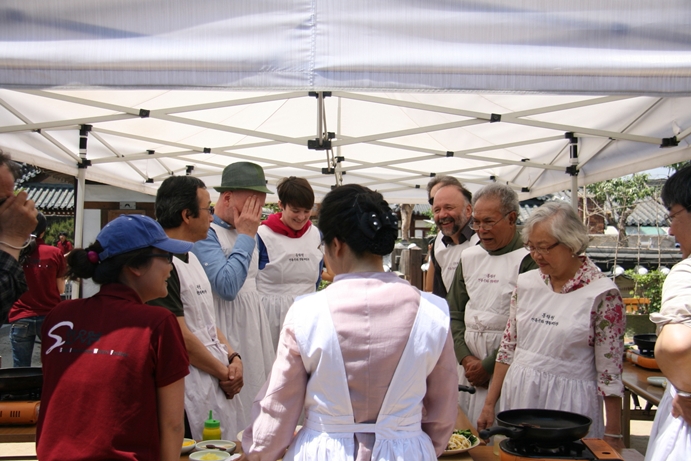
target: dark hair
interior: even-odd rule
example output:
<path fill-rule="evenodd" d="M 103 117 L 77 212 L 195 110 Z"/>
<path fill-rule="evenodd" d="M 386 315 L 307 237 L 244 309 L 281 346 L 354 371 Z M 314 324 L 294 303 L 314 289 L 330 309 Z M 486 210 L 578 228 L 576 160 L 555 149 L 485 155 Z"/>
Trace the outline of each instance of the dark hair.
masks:
<path fill-rule="evenodd" d="M 37 215 L 37 220 L 38 222 L 36 227 L 32 234 L 36 236 L 36 237 L 40 237 L 46 230 L 47 226 L 47 222 L 46 218 L 44 214 L 39 212 Z"/>
<path fill-rule="evenodd" d="M 190 210 L 191 216 L 195 218 L 198 217 L 200 212 L 197 193 L 198 189 L 206 189 L 204 182 L 197 178 L 192 176 L 172 176 L 163 181 L 156 194 L 155 209 L 155 216 L 160 225 L 165 229 L 171 229 L 179 227 L 183 222 L 181 212 L 186 209 Z"/>
<path fill-rule="evenodd" d="M 19 256 L 18 260 L 20 265 L 24 264 L 28 261 L 28 257 L 35 252 L 38 247 L 38 244 L 36 240 L 32 238 L 27 246 L 21 250 Z M 38 222 L 36 227 L 32 234 L 34 236 L 38 238 L 46 231 L 47 224 L 46 220 L 45 215 L 39 212 L 36 217 Z"/>
<path fill-rule="evenodd" d="M 666 208 L 670 209 L 676 204 L 683 206 L 686 210 L 691 211 L 691 166 L 687 166 L 674 173 L 665 183 L 661 192 L 661 197 Z"/>
<path fill-rule="evenodd" d="M 14 179 L 16 181 L 20 175 L 20 169 L 19 165 L 15 162 L 11 160 L 10 155 L 6 154 L 0 149 L 0 167 L 5 166 L 8 168 Z"/>
<path fill-rule="evenodd" d="M 278 197 L 284 206 L 291 205 L 296 207 L 303 208 L 310 210 L 314 205 L 314 193 L 312 187 L 306 179 L 293 176 L 281 179 L 277 186 L 277 191 Z"/>
<path fill-rule="evenodd" d="M 75 249 L 67 255 L 67 263 L 68 265 L 67 276 L 70 280 L 85 279 L 92 278 L 94 282 L 101 285 L 118 282 L 121 273 L 124 267 L 140 268 L 150 263 L 153 247 L 147 247 L 114 256 L 95 263 L 89 259 L 89 252 L 93 252 L 97 254 L 103 251 L 101 244 L 97 241 L 85 249 Z"/>
<path fill-rule="evenodd" d="M 328 244 L 335 238 L 346 243 L 357 256 L 361 256 L 366 252 L 382 256 L 392 252 L 398 235 L 398 224 L 397 217 L 391 210 L 381 194 L 360 185 L 353 184 L 338 187 L 327 194 L 322 202 L 319 213 L 319 227 L 323 234 L 324 242 Z"/>
<path fill-rule="evenodd" d="M 440 185 L 440 188 L 448 186 L 455 186 L 464 196 L 467 200 L 469 204 L 472 203 L 472 193 L 464 187 L 460 181 L 456 178 L 451 176 L 435 176 L 427 185 L 428 198 L 432 190 L 435 186 Z"/>

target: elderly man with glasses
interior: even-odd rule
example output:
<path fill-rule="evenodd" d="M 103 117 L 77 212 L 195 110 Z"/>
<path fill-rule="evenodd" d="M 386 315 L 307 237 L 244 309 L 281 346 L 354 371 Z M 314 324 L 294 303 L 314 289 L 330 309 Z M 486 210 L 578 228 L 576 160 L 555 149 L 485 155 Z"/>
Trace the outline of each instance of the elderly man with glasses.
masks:
<path fill-rule="evenodd" d="M 509 315 L 510 297 L 516 285 L 518 275 L 538 267 L 524 246 L 516 225 L 519 208 L 518 195 L 506 185 L 492 184 L 478 191 L 473 198 L 472 228 L 476 231 L 481 244 L 470 248 L 463 252 L 447 297 L 450 311 L 452 332 L 457 360 L 464 367 L 465 375 L 461 379 L 461 383 L 479 388 L 475 394 L 460 393 L 459 404 L 471 421 L 476 422 L 483 407 L 489 382 L 492 376 L 497 353 Z"/>

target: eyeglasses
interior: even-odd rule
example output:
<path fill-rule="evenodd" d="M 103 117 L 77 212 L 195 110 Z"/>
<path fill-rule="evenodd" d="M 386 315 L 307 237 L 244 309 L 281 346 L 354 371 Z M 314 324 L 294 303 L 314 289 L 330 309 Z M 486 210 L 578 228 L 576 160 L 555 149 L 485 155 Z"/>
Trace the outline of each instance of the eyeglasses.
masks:
<path fill-rule="evenodd" d="M 200 208 L 200 210 L 204 210 L 209 212 L 209 214 L 213 215 L 215 211 L 215 207 L 214 206 L 210 206 L 206 208 Z"/>
<path fill-rule="evenodd" d="M 684 211 L 689 211 L 684 208 L 682 208 L 676 212 L 668 214 L 664 217 L 671 223 L 674 219 L 675 217 Z"/>
<path fill-rule="evenodd" d="M 524 245 L 524 248 L 531 253 L 536 253 L 542 256 L 546 256 L 549 255 L 550 250 L 554 248 L 560 244 L 562 242 L 558 242 L 546 247 L 535 247 L 529 244 Z"/>
<path fill-rule="evenodd" d="M 505 214 L 502 218 L 497 221 L 493 222 L 483 222 L 473 221 L 470 225 L 470 226 L 473 230 L 477 231 L 481 229 L 487 231 L 491 230 L 492 228 L 504 219 L 510 214 L 514 212 L 512 211 L 510 212 Z"/>
<path fill-rule="evenodd" d="M 151 253 L 143 255 L 143 256 L 151 258 L 154 257 L 158 257 L 165 258 L 169 264 L 172 264 L 173 258 L 173 253 L 167 252 L 169 253 Z"/>

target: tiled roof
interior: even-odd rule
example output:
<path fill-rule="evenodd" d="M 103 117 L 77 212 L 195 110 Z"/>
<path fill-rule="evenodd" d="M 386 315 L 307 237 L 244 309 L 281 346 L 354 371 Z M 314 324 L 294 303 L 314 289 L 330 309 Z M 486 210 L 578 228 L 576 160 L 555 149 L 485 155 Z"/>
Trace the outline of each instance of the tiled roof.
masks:
<path fill-rule="evenodd" d="M 18 163 L 20 169 L 20 173 L 18 177 L 15 182 L 15 188 L 23 187 L 24 184 L 30 182 L 34 178 L 41 174 L 42 170 L 37 167 L 24 163 Z"/>
<path fill-rule="evenodd" d="M 53 215 L 58 214 L 62 215 L 74 213 L 74 188 L 72 185 L 62 184 L 26 183 L 21 188 L 27 192 L 30 199 L 34 200 L 37 209 L 45 214 Z"/>
<path fill-rule="evenodd" d="M 649 198 L 638 203 L 633 212 L 627 219 L 627 226 L 632 227 L 642 226 L 655 227 L 668 227 L 669 224 L 666 218 L 668 211 L 660 202 L 653 198 Z M 519 218 L 519 223 L 524 222 L 537 207 L 548 201 L 555 200 L 559 200 L 571 203 L 571 195 L 570 191 L 562 191 L 557 193 L 531 199 L 521 202 L 521 210 Z"/>

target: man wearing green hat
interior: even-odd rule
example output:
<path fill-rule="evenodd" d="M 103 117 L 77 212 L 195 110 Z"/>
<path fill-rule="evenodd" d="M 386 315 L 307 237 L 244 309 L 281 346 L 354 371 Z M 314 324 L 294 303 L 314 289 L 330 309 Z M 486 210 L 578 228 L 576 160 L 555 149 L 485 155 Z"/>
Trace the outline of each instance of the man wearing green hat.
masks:
<path fill-rule="evenodd" d="M 267 378 L 275 357 L 269 322 L 262 308 L 255 281 L 258 270 L 258 258 L 255 239 L 267 193 L 273 193 L 267 188 L 264 172 L 260 166 L 249 162 L 238 162 L 227 166 L 223 171 L 221 185 L 215 188 L 220 194 L 206 239 L 197 241 L 192 251 L 198 258 L 211 284 L 217 325 L 235 351 L 242 356 L 244 385 L 237 397 L 242 415 L 238 415 L 240 426 L 245 427 L 250 424 L 252 402 Z M 234 437 L 236 434 L 224 434 L 224 438 Z"/>

